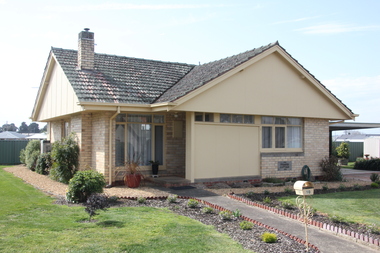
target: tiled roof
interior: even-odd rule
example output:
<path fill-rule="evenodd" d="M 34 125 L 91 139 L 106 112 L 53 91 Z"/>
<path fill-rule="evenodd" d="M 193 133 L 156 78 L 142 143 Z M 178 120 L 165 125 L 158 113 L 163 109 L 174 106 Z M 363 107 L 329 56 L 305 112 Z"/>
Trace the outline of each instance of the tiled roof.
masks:
<path fill-rule="evenodd" d="M 72 86 L 80 102 L 128 103 L 141 104 L 151 104 L 162 94 L 176 83 L 192 69 L 194 65 L 156 61 L 102 54 L 95 54 L 95 70 L 81 70 L 77 69 L 77 51 L 57 48 L 52 48 L 52 51 Z"/>
<path fill-rule="evenodd" d="M 196 66 L 183 78 L 176 84 L 161 96 L 156 102 L 164 102 L 173 101 L 202 86 L 212 80 L 220 76 L 252 58 L 270 48 L 279 44 L 276 42 L 255 49 L 226 58 L 216 61 Z"/>

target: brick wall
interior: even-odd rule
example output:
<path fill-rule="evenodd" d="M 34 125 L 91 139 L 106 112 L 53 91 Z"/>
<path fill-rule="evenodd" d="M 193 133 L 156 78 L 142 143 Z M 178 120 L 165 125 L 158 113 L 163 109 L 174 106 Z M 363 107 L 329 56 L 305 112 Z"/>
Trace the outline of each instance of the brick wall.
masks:
<path fill-rule="evenodd" d="M 109 155 L 109 147 L 108 143 L 109 137 L 109 120 L 111 116 L 112 112 L 101 112 L 97 113 L 92 113 L 92 155 L 92 169 L 93 169 L 105 175 L 106 180 L 108 180 L 108 171 L 109 163 L 108 165 Z"/>
<path fill-rule="evenodd" d="M 322 173 L 319 163 L 323 158 L 329 154 L 329 125 L 328 120 L 320 119 L 304 119 L 304 152 L 290 153 L 261 153 L 261 164 L 262 178 L 273 177 L 283 178 L 292 177 L 301 177 L 301 170 L 304 165 L 308 165 L 313 176 L 320 176 Z M 292 161 L 292 170 L 286 171 L 278 171 L 278 162 L 282 161 Z"/>

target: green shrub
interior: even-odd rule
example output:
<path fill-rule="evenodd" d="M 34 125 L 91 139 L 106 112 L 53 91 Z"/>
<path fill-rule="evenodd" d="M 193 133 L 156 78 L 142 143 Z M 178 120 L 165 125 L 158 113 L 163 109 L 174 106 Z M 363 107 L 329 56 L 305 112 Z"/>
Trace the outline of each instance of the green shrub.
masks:
<path fill-rule="evenodd" d="M 271 198 L 269 197 L 265 197 L 263 200 L 264 203 L 269 204 L 272 202 Z"/>
<path fill-rule="evenodd" d="M 20 161 L 22 164 L 26 164 L 25 151 L 25 149 L 21 149 L 23 150 L 20 150 L 20 157 L 19 155 Z"/>
<path fill-rule="evenodd" d="M 35 170 L 38 173 L 43 175 L 47 175 L 49 174 L 49 170 L 52 164 L 51 156 L 50 153 L 44 153 L 40 154 L 37 160 Z"/>
<path fill-rule="evenodd" d="M 263 242 L 269 243 L 273 243 L 277 242 L 277 235 L 273 233 L 265 232 L 264 232 L 261 237 Z"/>
<path fill-rule="evenodd" d="M 177 201 L 178 195 L 170 195 L 167 197 L 167 201 L 170 203 L 175 203 Z"/>
<path fill-rule="evenodd" d="M 370 188 L 379 188 L 379 184 L 374 182 L 372 182 L 370 186 L 372 187 Z"/>
<path fill-rule="evenodd" d="M 287 194 L 293 194 L 293 190 L 291 188 L 287 187 L 284 189 L 284 192 Z"/>
<path fill-rule="evenodd" d="M 337 215 L 333 215 L 329 217 L 332 222 L 335 223 L 344 223 L 345 221 L 345 219 L 344 218 Z"/>
<path fill-rule="evenodd" d="M 223 220 L 231 220 L 233 216 L 232 212 L 228 211 L 229 210 L 225 210 L 220 212 L 219 213 L 219 217 Z"/>
<path fill-rule="evenodd" d="M 256 194 L 254 192 L 250 191 L 251 192 L 248 192 L 244 195 L 249 198 L 250 198 L 254 196 Z"/>
<path fill-rule="evenodd" d="M 324 184 L 322 187 L 323 192 L 324 191 L 327 191 L 329 188 L 327 184 Z"/>
<path fill-rule="evenodd" d="M 98 210 L 102 210 L 106 211 L 109 206 L 109 201 L 107 196 L 103 194 L 92 194 L 87 200 L 85 204 L 86 207 L 85 210 L 89 215 L 89 220 L 91 220 L 93 216 L 98 214 L 97 212 Z"/>
<path fill-rule="evenodd" d="M 105 186 L 106 185 L 104 177 L 101 173 L 90 170 L 85 171 L 78 171 L 70 181 L 69 180 L 68 191 L 66 197 L 68 201 L 76 203 L 81 202 L 85 202 L 90 195 L 96 193 L 102 193 Z"/>
<path fill-rule="evenodd" d="M 193 199 L 189 199 L 187 203 L 187 206 L 191 208 L 196 208 L 198 206 L 199 202 Z"/>
<path fill-rule="evenodd" d="M 33 171 L 35 170 L 36 164 L 38 157 L 40 154 L 40 141 L 36 140 L 32 140 L 30 141 L 29 141 L 25 149 L 24 156 L 25 154 L 25 163 L 27 167 L 28 168 Z"/>
<path fill-rule="evenodd" d="M 380 171 L 380 158 L 372 158 L 368 160 L 363 160 L 357 161 L 355 162 L 354 169 L 359 170 L 379 171 Z"/>
<path fill-rule="evenodd" d="M 269 195 L 270 194 L 269 190 L 264 190 L 263 193 L 265 195 Z"/>
<path fill-rule="evenodd" d="M 53 143 L 52 148 L 51 156 L 52 156 L 53 163 L 50 175 L 53 179 L 59 182 L 65 183 L 67 184 L 77 171 L 79 162 L 79 147 L 75 139 L 74 134 L 72 134 L 61 141 L 57 141 Z"/>
<path fill-rule="evenodd" d="M 344 184 L 340 184 L 338 188 L 341 192 L 342 191 L 346 190 L 346 186 Z"/>
<path fill-rule="evenodd" d="M 142 197 L 138 197 L 137 200 L 138 203 L 142 204 L 146 203 L 146 198 Z"/>
<path fill-rule="evenodd" d="M 214 209 L 210 207 L 205 207 L 202 209 L 202 213 L 210 214 L 214 212 Z"/>
<path fill-rule="evenodd" d="M 285 200 L 281 202 L 281 206 L 286 209 L 294 209 L 294 204 L 289 200 Z"/>
<path fill-rule="evenodd" d="M 362 186 L 358 184 L 354 184 L 353 186 L 353 190 L 361 190 L 362 188 Z"/>
<path fill-rule="evenodd" d="M 233 216 L 237 218 L 238 218 L 242 215 L 240 210 L 238 209 L 236 209 L 236 210 L 232 212 Z"/>
<path fill-rule="evenodd" d="M 350 155 L 349 144 L 345 142 L 343 142 L 336 148 L 337 156 L 337 157 L 345 159 L 348 159 Z"/>
<path fill-rule="evenodd" d="M 338 161 L 336 157 L 332 156 L 328 157 L 323 158 L 319 165 L 322 169 L 324 175 L 323 175 L 326 181 L 342 181 L 343 179 L 343 177 L 340 166 L 338 165 L 337 164 Z"/>
<path fill-rule="evenodd" d="M 239 224 L 241 229 L 244 230 L 251 230 L 253 227 L 253 223 L 247 221 L 243 221 Z"/>
<path fill-rule="evenodd" d="M 372 173 L 370 176 L 370 180 L 373 182 L 378 182 L 379 180 L 379 174 L 375 173 Z"/>

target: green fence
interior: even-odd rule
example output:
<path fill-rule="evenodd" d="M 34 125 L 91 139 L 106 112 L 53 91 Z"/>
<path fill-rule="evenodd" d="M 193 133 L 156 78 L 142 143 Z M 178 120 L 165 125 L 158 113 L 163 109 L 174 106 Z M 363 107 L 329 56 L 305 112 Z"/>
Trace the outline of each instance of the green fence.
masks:
<path fill-rule="evenodd" d="M 353 162 L 357 160 L 355 159 L 358 157 L 363 157 L 364 147 L 364 143 L 362 142 L 346 142 L 349 144 L 349 148 L 350 152 L 349 162 Z M 337 147 L 343 142 L 333 142 L 333 148 L 334 150 L 336 146 Z"/>
<path fill-rule="evenodd" d="M 20 160 L 19 155 L 20 157 L 20 151 L 25 148 L 28 142 L 28 140 L 0 140 L 0 164 L 3 165 L 10 165 L 21 164 Z"/>

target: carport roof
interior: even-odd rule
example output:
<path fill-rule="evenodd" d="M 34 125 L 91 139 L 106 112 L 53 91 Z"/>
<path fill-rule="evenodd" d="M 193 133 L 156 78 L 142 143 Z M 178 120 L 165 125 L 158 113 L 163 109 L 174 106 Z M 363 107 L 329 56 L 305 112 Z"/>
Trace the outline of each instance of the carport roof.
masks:
<path fill-rule="evenodd" d="M 380 123 L 366 123 L 354 122 L 350 122 L 334 123 L 330 122 L 329 130 L 331 131 L 350 130 L 361 129 L 380 128 Z"/>

